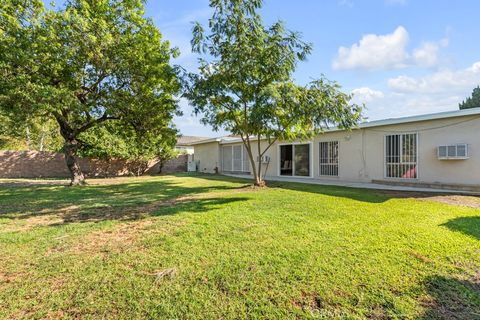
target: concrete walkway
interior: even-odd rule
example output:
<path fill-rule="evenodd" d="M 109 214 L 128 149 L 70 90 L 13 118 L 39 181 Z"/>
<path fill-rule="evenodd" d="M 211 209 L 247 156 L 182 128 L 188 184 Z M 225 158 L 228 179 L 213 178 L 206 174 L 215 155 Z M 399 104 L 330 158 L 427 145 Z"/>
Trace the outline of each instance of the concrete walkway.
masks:
<path fill-rule="evenodd" d="M 375 183 L 354 182 L 336 181 L 328 180 L 324 180 L 309 178 L 287 177 L 266 177 L 265 180 L 268 181 L 293 182 L 298 183 L 312 184 L 323 185 L 338 186 L 356 188 L 397 191 L 412 192 L 444 193 L 460 194 L 475 195 L 479 194 L 476 192 L 466 191 L 447 189 L 440 189 L 420 187 L 400 186 L 379 184 Z M 224 175 L 232 177 L 247 179 L 252 179 L 252 177 L 248 175 L 224 174 Z"/>

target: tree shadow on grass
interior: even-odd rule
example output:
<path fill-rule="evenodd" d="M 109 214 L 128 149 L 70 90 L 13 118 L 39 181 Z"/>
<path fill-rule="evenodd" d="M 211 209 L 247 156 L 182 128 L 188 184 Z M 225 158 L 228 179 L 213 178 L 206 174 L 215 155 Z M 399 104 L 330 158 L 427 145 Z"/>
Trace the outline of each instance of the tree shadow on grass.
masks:
<path fill-rule="evenodd" d="M 193 197 L 189 198 L 182 198 L 150 203 L 142 206 L 130 207 L 123 207 L 117 208 L 111 207 L 99 209 L 82 210 L 78 209 L 74 210 L 70 210 L 59 215 L 63 221 L 55 223 L 51 225 L 61 225 L 70 223 L 99 222 L 107 220 L 128 221 L 133 221 L 142 219 L 151 216 L 175 215 L 184 212 L 201 213 L 220 208 L 221 206 L 236 202 L 249 200 L 245 197 L 225 198 L 210 197 L 208 198 L 198 198 Z"/>
<path fill-rule="evenodd" d="M 306 192 L 350 199 L 352 200 L 371 203 L 383 203 L 391 199 L 407 198 L 424 199 L 453 196 L 451 193 L 437 193 L 427 192 L 405 191 L 382 190 L 340 186 L 302 183 L 283 181 L 269 181 L 267 186 L 271 188 L 278 188 L 296 191 Z M 235 182 L 245 182 L 247 178 L 227 177 L 229 176 L 203 174 L 198 176 L 198 178 L 213 180 L 224 180 Z"/>
<path fill-rule="evenodd" d="M 450 220 L 442 225 L 450 229 L 450 230 L 460 232 L 466 235 L 472 236 L 478 240 L 480 240 L 480 216 L 473 216 L 469 217 L 461 217 Z M 480 315 L 479 318 L 480 320 Z"/>
<path fill-rule="evenodd" d="M 229 201 L 241 201 L 246 199 L 237 197 L 232 199 L 228 198 L 229 193 L 241 189 L 244 185 L 236 185 L 214 184 L 207 185 L 182 183 L 166 179 L 164 180 L 134 181 L 120 184 L 100 185 L 92 185 L 76 188 L 44 186 L 6 188 L 0 189 L 0 218 L 12 220 L 51 217 L 57 220 L 56 224 L 79 222 L 96 222 L 106 220 L 132 220 L 139 219 L 154 213 L 176 214 L 187 205 L 190 210 L 196 212 L 203 212 Z"/>
<path fill-rule="evenodd" d="M 429 296 L 424 298 L 419 303 L 426 309 L 421 318 L 426 320 L 435 319 L 453 319 L 476 320 L 480 319 L 480 273 L 477 276 L 467 280 L 462 280 L 440 276 L 435 276 L 428 278 L 425 282 L 425 286 Z"/>

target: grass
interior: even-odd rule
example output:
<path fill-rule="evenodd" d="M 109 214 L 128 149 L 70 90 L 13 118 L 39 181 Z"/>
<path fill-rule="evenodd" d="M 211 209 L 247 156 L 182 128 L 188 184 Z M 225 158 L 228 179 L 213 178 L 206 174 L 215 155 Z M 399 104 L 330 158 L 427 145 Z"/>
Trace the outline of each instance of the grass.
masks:
<path fill-rule="evenodd" d="M 178 175 L 174 176 L 97 180 L 85 188 L 68 188 L 61 185 L 5 184 L 0 188 L 0 318 L 34 318 L 189 319 L 287 318 L 344 319 L 480 319 L 480 209 L 458 206 L 432 201 L 422 195 L 411 197 L 368 190 L 287 183 L 272 183 L 268 189 L 258 190 L 250 188 L 245 180 L 204 175 Z"/>

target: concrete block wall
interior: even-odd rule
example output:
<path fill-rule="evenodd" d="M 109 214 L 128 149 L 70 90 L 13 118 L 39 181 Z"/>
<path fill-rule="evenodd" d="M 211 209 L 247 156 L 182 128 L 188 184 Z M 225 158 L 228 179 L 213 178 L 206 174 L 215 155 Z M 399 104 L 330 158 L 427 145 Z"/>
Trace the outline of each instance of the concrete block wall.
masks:
<path fill-rule="evenodd" d="M 69 177 L 69 172 L 66 166 L 63 153 L 29 151 L 2 151 L 0 154 L 0 178 L 28 178 Z M 116 159 L 109 161 L 87 158 L 79 158 L 79 164 L 85 174 L 90 177 L 107 177 L 131 175 L 131 166 L 128 161 L 121 159 Z M 187 155 L 180 155 L 178 158 L 169 160 L 163 167 L 162 173 L 185 172 L 187 167 Z M 158 174 L 158 161 L 151 161 L 148 166 L 147 174 Z"/>

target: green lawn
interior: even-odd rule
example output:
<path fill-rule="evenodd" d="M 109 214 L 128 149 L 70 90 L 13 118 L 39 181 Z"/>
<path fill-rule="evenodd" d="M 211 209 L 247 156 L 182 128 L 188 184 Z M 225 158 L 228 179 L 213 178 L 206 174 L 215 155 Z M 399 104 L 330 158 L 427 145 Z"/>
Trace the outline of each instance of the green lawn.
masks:
<path fill-rule="evenodd" d="M 257 318 L 376 319 L 480 319 L 480 209 L 436 202 L 429 200 L 367 190 L 273 182 L 268 189 L 258 190 L 250 188 L 247 181 L 205 175 L 95 180 L 88 187 L 73 188 L 57 185 L 4 184 L 0 186 L 0 318 L 4 318 L 219 319 Z"/>

